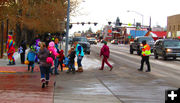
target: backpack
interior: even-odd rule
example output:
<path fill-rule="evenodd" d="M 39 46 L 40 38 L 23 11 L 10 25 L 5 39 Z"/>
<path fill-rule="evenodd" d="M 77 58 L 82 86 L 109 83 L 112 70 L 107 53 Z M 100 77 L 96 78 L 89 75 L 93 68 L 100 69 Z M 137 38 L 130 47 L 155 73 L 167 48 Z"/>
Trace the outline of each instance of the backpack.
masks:
<path fill-rule="evenodd" d="M 65 66 L 68 66 L 69 62 L 69 61 L 68 57 L 64 57 L 66 58 L 64 59 L 63 64 L 65 64 Z"/>

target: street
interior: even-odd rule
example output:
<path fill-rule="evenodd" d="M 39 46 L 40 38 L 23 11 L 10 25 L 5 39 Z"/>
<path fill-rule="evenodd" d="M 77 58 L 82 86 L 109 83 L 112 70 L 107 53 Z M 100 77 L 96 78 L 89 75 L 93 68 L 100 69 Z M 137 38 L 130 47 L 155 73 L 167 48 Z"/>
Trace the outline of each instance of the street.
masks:
<path fill-rule="evenodd" d="M 108 68 L 103 71 L 98 70 L 100 65 L 99 51 L 103 44 L 96 45 L 91 45 L 91 55 L 86 57 L 95 63 L 94 64 L 93 67 L 89 66 L 85 69 L 89 69 L 82 74 L 71 77 L 65 74 L 59 76 L 58 81 L 62 81 L 55 87 L 55 97 L 56 103 L 60 101 L 67 103 L 71 101 L 79 103 L 83 102 L 92 103 L 120 103 L 118 102 L 127 103 L 164 103 L 165 99 L 165 90 L 178 88 L 180 86 L 179 79 L 179 66 L 180 59 L 175 60 L 171 60 L 164 61 L 161 57 L 160 60 L 155 60 L 152 54 L 150 61 L 152 72 L 149 73 L 136 71 L 140 66 L 141 57 L 136 54 L 129 54 L 129 45 L 113 45 L 109 44 L 111 54 L 110 55 L 110 63 L 113 63 L 114 69 L 110 72 Z M 87 60 L 83 60 L 83 64 L 87 64 Z M 89 65 L 93 64 L 93 62 L 88 62 Z M 144 65 L 144 72 L 146 68 L 146 64 Z M 58 89 L 61 88 L 61 90 Z"/>
<path fill-rule="evenodd" d="M 57 76 L 51 76 L 50 86 L 45 89 L 41 89 L 40 82 L 40 76 L 38 64 L 35 69 L 35 73 L 28 73 L 27 66 L 22 65 L 18 65 L 13 67 L 2 67 L 6 65 L 1 65 L 0 69 L 1 73 L 0 84 L 1 82 L 0 91 L 0 98 L 2 103 L 26 103 L 28 100 L 28 103 L 91 103 L 164 103 L 165 99 L 165 90 L 170 89 L 175 89 L 180 87 L 180 83 L 177 81 L 180 81 L 179 74 L 180 74 L 179 65 L 180 59 L 175 60 L 171 60 L 164 61 L 161 57 L 157 60 L 154 59 L 153 54 L 150 58 L 151 69 L 152 71 L 148 73 L 145 72 L 146 68 L 145 64 L 143 73 L 137 70 L 140 66 L 141 57 L 136 54 L 129 54 L 129 45 L 116 45 L 108 44 L 110 51 L 110 57 L 109 61 L 114 67 L 112 71 L 110 71 L 106 64 L 104 71 L 98 70 L 101 65 L 101 60 L 99 56 L 99 52 L 103 44 L 98 44 L 96 45 L 91 45 L 91 54 L 84 57 L 82 63 L 84 69 L 84 73 L 78 73 L 74 74 L 70 73 L 68 74 L 64 71 Z M 10 72 L 11 70 L 17 71 L 15 72 Z M 77 69 L 77 63 L 76 66 Z"/>

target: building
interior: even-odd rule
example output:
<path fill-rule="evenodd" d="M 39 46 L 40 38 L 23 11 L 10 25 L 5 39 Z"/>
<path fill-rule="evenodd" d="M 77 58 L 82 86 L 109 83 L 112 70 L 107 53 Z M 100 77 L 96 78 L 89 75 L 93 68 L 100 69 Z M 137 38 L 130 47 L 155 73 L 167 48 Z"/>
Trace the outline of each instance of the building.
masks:
<path fill-rule="evenodd" d="M 107 41 L 111 41 L 112 37 L 112 26 L 110 25 L 106 25 L 103 29 L 103 39 Z"/>
<path fill-rule="evenodd" d="M 179 36 L 180 36 L 180 14 L 177 15 L 169 16 L 168 15 L 167 22 L 167 33 L 168 33 L 167 37 L 171 37 L 175 38 Z"/>

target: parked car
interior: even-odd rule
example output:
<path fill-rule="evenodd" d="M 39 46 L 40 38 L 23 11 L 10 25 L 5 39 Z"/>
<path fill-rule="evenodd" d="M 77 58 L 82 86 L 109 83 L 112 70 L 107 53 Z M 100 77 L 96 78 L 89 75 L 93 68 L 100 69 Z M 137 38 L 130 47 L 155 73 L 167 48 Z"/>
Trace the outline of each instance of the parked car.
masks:
<path fill-rule="evenodd" d="M 72 38 L 69 38 L 68 41 L 69 44 L 72 44 Z"/>
<path fill-rule="evenodd" d="M 97 44 L 97 40 L 95 38 L 91 38 L 87 40 L 90 42 L 88 43 L 93 44 Z"/>
<path fill-rule="evenodd" d="M 140 37 L 136 37 L 133 42 L 130 43 L 130 54 L 133 54 L 134 51 L 136 51 L 138 55 L 141 55 L 142 50 L 143 46 L 142 41 L 146 40 L 147 44 L 150 45 L 151 49 L 151 52 L 153 52 L 154 40 L 152 37 L 144 36 L 138 36 Z"/>
<path fill-rule="evenodd" d="M 180 40 L 172 39 L 160 39 L 156 41 L 154 47 L 154 58 L 157 59 L 158 59 L 159 56 L 162 56 L 164 59 L 165 60 L 169 57 L 173 57 L 173 59 L 177 59 L 175 58 L 180 57 Z"/>
<path fill-rule="evenodd" d="M 118 40 L 115 39 L 111 41 L 111 44 L 118 44 Z"/>
<path fill-rule="evenodd" d="M 72 43 L 73 41 L 73 43 L 77 41 L 83 48 L 84 52 L 88 54 L 90 54 L 90 44 L 87 39 L 86 37 L 74 37 Z"/>

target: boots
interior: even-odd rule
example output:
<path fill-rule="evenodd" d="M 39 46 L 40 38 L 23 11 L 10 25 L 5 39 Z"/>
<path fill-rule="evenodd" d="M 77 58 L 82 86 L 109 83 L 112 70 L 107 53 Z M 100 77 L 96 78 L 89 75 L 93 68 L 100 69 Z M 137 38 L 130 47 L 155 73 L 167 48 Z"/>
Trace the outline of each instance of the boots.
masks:
<path fill-rule="evenodd" d="M 32 67 L 31 71 L 33 74 L 34 67 Z"/>
<path fill-rule="evenodd" d="M 46 87 L 47 85 L 48 87 L 49 81 L 46 81 L 45 85 L 46 83 Z"/>
<path fill-rule="evenodd" d="M 72 73 L 75 74 L 75 68 L 72 68 Z"/>
<path fill-rule="evenodd" d="M 30 71 L 30 66 L 28 66 L 28 71 Z"/>
<path fill-rule="evenodd" d="M 9 60 L 9 64 L 6 65 L 12 65 L 12 64 Z"/>
<path fill-rule="evenodd" d="M 45 78 L 41 78 L 42 88 L 45 88 Z"/>
<path fill-rule="evenodd" d="M 82 67 L 78 67 L 78 70 L 75 72 L 83 72 L 83 68 Z"/>
<path fill-rule="evenodd" d="M 12 65 L 15 65 L 16 64 L 14 60 L 12 63 Z"/>

